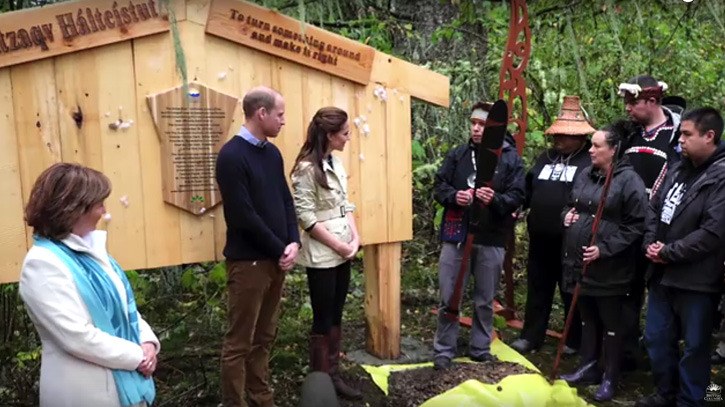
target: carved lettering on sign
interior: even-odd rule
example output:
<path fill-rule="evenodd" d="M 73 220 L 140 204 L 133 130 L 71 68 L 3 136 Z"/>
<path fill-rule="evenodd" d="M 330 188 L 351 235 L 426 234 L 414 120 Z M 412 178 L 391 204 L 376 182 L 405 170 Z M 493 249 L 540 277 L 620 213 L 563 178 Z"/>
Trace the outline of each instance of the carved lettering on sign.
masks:
<path fill-rule="evenodd" d="M 88 0 L 84 1 L 56 4 L 35 9 L 0 14 L 0 67 L 3 67 L 125 40 L 168 30 L 169 26 L 165 13 L 161 11 L 157 0 L 129 1 Z"/>
<path fill-rule="evenodd" d="M 341 77 L 366 85 L 370 77 L 375 50 L 365 45 L 298 21 L 275 12 L 247 2 L 238 0 L 213 0 L 209 13 L 206 32 L 223 37 L 232 41 Z"/>

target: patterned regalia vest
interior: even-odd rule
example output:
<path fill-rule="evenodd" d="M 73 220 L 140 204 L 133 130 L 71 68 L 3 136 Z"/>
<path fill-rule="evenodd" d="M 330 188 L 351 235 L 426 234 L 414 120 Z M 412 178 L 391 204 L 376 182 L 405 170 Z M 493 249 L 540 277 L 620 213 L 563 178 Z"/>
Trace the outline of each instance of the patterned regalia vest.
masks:
<path fill-rule="evenodd" d="M 664 180 L 668 166 L 668 161 L 677 154 L 676 150 L 679 127 L 679 116 L 673 120 L 673 114 L 667 111 L 668 121 L 650 131 L 643 130 L 632 139 L 625 151 L 635 171 L 642 178 L 650 198 Z"/>

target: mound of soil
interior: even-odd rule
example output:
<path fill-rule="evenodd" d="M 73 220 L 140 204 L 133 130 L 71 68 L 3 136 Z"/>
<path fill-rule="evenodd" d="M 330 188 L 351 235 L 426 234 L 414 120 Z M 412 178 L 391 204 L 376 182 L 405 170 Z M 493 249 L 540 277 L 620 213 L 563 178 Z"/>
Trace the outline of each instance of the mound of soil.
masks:
<path fill-rule="evenodd" d="M 427 400 L 451 389 L 468 380 L 476 380 L 488 384 L 494 384 L 511 375 L 530 373 L 525 367 L 512 363 L 495 361 L 497 362 L 471 363 L 455 363 L 448 369 L 444 371 L 437 371 L 430 367 L 408 370 L 392 373 L 389 379 L 389 399 L 391 406 L 410 407 L 417 407 Z"/>

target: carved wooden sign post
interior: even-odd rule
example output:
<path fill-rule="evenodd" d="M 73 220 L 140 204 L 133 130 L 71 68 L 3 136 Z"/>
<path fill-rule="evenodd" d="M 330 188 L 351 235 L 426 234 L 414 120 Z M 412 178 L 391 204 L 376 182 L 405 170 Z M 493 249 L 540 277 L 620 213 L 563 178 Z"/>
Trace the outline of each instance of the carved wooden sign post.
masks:
<path fill-rule="evenodd" d="M 147 96 L 149 108 L 161 143 L 161 157 L 164 201 L 196 215 L 201 215 L 221 202 L 221 198 L 215 180 L 215 163 L 218 152 L 226 141 L 229 128 L 238 102 L 237 98 L 216 91 L 198 83 L 191 83 L 185 93 L 183 85 L 155 95 Z"/>

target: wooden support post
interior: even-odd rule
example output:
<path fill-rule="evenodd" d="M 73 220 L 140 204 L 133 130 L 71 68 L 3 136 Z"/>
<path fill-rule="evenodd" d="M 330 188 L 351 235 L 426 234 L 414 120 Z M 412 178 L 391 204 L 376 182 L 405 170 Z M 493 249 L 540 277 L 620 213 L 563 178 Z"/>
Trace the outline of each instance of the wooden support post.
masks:
<path fill-rule="evenodd" d="M 401 242 L 370 245 L 364 247 L 365 299 L 365 307 L 367 331 L 366 349 L 370 354 L 383 359 L 394 359 L 400 355 L 400 282 L 401 260 Z"/>

